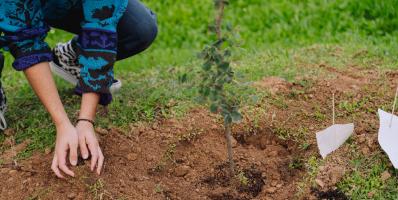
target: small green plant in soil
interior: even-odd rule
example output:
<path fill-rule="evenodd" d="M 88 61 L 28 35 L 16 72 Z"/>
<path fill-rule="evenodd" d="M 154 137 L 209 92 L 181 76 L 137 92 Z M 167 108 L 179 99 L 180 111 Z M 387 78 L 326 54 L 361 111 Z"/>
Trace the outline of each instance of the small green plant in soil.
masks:
<path fill-rule="evenodd" d="M 249 183 L 249 179 L 246 177 L 244 172 L 240 172 L 237 176 L 241 185 L 243 186 L 247 186 Z"/>
<path fill-rule="evenodd" d="M 235 165 L 233 159 L 233 154 L 231 140 L 231 127 L 232 123 L 241 121 L 242 117 L 238 109 L 239 101 L 232 89 L 228 91 L 228 87 L 232 88 L 237 84 L 234 80 L 234 72 L 230 64 L 231 50 L 233 42 L 229 35 L 233 32 L 230 26 L 227 27 L 227 34 L 223 34 L 223 20 L 225 7 L 230 2 L 227 0 L 214 0 L 216 11 L 215 23 L 213 26 L 209 27 L 213 35 L 215 41 L 211 44 L 206 46 L 200 55 L 204 62 L 201 72 L 201 80 L 199 87 L 200 100 L 204 103 L 209 103 L 210 111 L 213 113 L 219 113 L 223 118 L 228 151 L 228 156 L 231 176 L 235 176 Z"/>
<path fill-rule="evenodd" d="M 98 179 L 94 184 L 89 186 L 89 190 L 92 194 L 96 200 L 100 200 L 104 199 L 105 192 L 104 189 L 104 183 L 102 179 Z"/>

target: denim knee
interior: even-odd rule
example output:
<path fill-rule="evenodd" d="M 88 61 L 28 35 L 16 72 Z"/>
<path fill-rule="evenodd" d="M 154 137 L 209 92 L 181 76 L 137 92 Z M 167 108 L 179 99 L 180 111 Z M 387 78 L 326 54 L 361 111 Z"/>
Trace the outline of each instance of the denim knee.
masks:
<path fill-rule="evenodd" d="M 158 27 L 157 23 L 156 16 L 152 11 L 148 10 L 150 15 L 146 15 L 146 17 L 142 18 L 139 23 L 132 24 L 132 21 L 127 21 L 122 20 L 119 25 L 123 31 L 119 34 L 118 51 L 117 60 L 121 60 L 135 55 L 143 51 L 149 47 L 153 43 L 157 36 L 158 32 Z"/>
<path fill-rule="evenodd" d="M 147 48 L 153 43 L 157 36 L 158 32 L 158 28 L 157 24 L 155 20 L 151 20 L 150 22 L 140 27 L 139 36 L 138 35 L 139 39 L 140 37 L 141 43 L 140 45 L 143 50 Z"/>

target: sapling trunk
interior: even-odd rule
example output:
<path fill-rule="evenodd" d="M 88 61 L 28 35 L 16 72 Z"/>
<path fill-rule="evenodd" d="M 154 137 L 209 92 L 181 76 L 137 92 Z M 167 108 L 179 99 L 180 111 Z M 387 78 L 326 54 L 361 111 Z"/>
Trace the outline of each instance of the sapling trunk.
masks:
<path fill-rule="evenodd" d="M 224 123 L 225 133 L 225 135 L 227 143 L 227 148 L 228 156 L 230 171 L 230 175 L 233 176 L 235 175 L 235 164 L 233 158 L 232 141 L 231 127 L 231 123 Z"/>
<path fill-rule="evenodd" d="M 229 162 L 230 171 L 230 175 L 233 176 L 235 175 L 235 164 L 233 159 L 232 140 L 231 127 L 231 123 L 225 122 L 224 124 L 225 134 L 227 145 L 228 158 Z M 222 23 L 224 15 L 225 4 L 224 0 L 220 0 L 218 7 L 218 14 L 216 17 L 216 22 L 215 29 L 217 37 L 217 38 L 220 42 L 223 38 L 222 33 Z"/>
<path fill-rule="evenodd" d="M 232 124 L 241 121 L 241 116 L 235 103 L 231 98 L 232 95 L 224 90 L 226 84 L 232 84 L 233 75 L 233 71 L 230 65 L 230 60 L 227 58 L 231 56 L 230 48 L 232 43 L 228 37 L 228 33 L 224 35 L 222 32 L 223 28 L 222 24 L 223 24 L 224 11 L 225 7 L 228 3 L 228 0 L 214 0 L 216 9 L 215 24 L 211 30 L 214 33 L 217 40 L 210 45 L 204 48 L 201 55 L 205 62 L 203 63 L 201 77 L 202 75 L 202 81 L 199 88 L 199 94 L 201 95 L 202 99 L 210 103 L 210 112 L 220 114 L 224 120 L 224 127 L 227 149 L 230 172 L 231 177 L 235 176 L 235 164 L 233 160 L 232 139 L 231 128 Z"/>
<path fill-rule="evenodd" d="M 216 23 L 215 28 L 216 26 L 216 32 L 218 40 L 221 40 L 222 38 L 222 20 L 223 20 L 225 4 L 223 0 L 221 0 L 221 2 L 219 4 L 218 10 L 218 14 L 216 18 Z"/>

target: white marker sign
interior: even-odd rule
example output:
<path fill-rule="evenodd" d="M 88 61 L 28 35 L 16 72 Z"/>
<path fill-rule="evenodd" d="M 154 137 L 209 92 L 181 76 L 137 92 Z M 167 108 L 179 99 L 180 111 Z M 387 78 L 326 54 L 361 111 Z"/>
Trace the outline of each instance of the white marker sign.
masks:
<path fill-rule="evenodd" d="M 351 136 L 354 130 L 354 124 L 352 123 L 350 124 L 336 124 L 331 126 L 324 130 L 317 133 L 316 132 L 316 137 L 319 150 L 322 157 L 324 159 L 327 155 L 336 150 Z"/>
<path fill-rule="evenodd" d="M 390 113 L 388 113 L 380 109 L 379 108 L 378 112 L 380 120 L 380 126 L 378 136 L 378 141 L 382 149 L 385 151 L 393 165 L 397 170 L 398 168 L 398 117 Z"/>

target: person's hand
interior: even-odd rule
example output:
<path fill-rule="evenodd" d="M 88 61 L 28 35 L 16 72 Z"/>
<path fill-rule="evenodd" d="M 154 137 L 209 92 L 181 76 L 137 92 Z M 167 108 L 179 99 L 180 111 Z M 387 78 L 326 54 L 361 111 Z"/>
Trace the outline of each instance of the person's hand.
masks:
<path fill-rule="evenodd" d="M 61 171 L 70 176 L 74 177 L 74 172 L 70 170 L 67 166 L 67 155 L 69 149 L 69 161 L 74 167 L 77 163 L 78 155 L 77 156 L 78 146 L 78 137 L 76 129 L 71 123 L 65 123 L 56 127 L 57 131 L 57 135 L 56 140 L 54 157 L 53 159 L 51 168 L 56 175 L 56 176 L 60 178 L 64 178 Z"/>
<path fill-rule="evenodd" d="M 96 171 L 98 175 L 100 175 L 103 165 L 104 161 L 104 157 L 97 138 L 96 135 L 93 125 L 89 122 L 85 121 L 79 121 L 76 126 L 77 132 L 78 132 L 79 144 L 81 154 L 84 159 L 88 159 L 89 155 L 90 152 L 91 156 L 91 163 L 90 167 L 91 171 L 94 171 L 95 167 L 97 167 Z"/>

